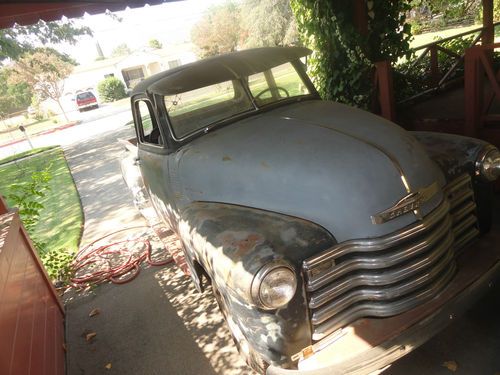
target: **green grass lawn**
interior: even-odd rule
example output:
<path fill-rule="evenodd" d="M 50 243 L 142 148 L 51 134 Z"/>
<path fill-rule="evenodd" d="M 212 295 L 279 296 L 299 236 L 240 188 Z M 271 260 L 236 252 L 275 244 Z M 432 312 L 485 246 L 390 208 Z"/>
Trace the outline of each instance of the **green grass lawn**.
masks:
<path fill-rule="evenodd" d="M 0 160 L 0 193 L 5 196 L 9 194 L 9 186 L 14 183 L 30 182 L 32 172 L 42 170 L 49 166 L 49 170 L 52 176 L 50 183 L 51 190 L 40 201 L 44 206 L 41 212 L 41 219 L 34 228 L 34 233 L 40 242 L 46 242 L 48 251 L 60 250 L 62 252 L 73 253 L 77 252 L 83 225 L 83 215 L 79 196 L 64 156 L 63 150 L 58 146 L 26 158 L 7 164 L 2 164 L 3 160 Z M 13 204 L 7 198 L 8 204 Z"/>
<path fill-rule="evenodd" d="M 14 160 L 20 159 L 34 155 L 51 149 L 57 148 L 59 146 L 48 146 L 46 147 L 42 147 L 18 153 L 5 158 L 0 160 L 0 165 L 8 163 Z"/>

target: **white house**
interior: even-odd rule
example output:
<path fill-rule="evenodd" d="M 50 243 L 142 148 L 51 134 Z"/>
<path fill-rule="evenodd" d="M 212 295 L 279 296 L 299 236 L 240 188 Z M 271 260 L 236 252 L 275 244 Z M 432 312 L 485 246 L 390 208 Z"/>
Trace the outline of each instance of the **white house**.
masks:
<path fill-rule="evenodd" d="M 160 49 L 145 48 L 141 50 L 137 50 L 126 56 L 121 56 L 95 61 L 89 64 L 76 66 L 71 74 L 64 82 L 64 92 L 62 100 L 63 107 L 68 111 L 75 110 L 75 104 L 73 100 L 78 92 L 87 91 L 92 91 L 99 100 L 97 89 L 98 83 L 107 77 L 113 76 L 121 80 L 128 89 L 132 89 L 140 81 L 149 76 L 196 60 L 196 56 L 192 51 L 193 49 L 190 43 L 175 45 Z M 42 107 L 46 110 L 50 110 L 55 113 L 61 112 L 58 106 L 54 101 L 49 100 L 42 103 Z"/>

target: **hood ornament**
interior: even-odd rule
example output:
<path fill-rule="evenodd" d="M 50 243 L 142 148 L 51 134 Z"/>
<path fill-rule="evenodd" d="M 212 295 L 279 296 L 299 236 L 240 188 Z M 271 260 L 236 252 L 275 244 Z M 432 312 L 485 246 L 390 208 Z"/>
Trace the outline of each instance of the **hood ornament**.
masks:
<path fill-rule="evenodd" d="M 371 216 L 372 224 L 382 224 L 410 212 L 416 212 L 422 205 L 422 204 L 430 200 L 433 196 L 439 192 L 439 185 L 435 182 L 427 187 L 419 189 L 417 192 L 411 192 L 400 200 L 393 206 L 375 215 Z M 421 219 L 420 213 L 416 214 L 417 218 Z"/>

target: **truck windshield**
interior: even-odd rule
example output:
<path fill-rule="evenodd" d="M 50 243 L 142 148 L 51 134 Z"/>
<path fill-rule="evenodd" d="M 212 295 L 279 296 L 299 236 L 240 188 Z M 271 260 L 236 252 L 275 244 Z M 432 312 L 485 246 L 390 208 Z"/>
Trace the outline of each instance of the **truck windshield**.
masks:
<path fill-rule="evenodd" d="M 296 70 L 292 63 L 286 63 L 270 69 L 240 79 L 227 81 L 171 95 L 164 96 L 164 100 L 173 132 L 177 138 L 182 138 L 210 125 L 243 113 L 286 99 L 310 94 L 309 90 Z M 244 89 L 242 82 L 248 86 L 248 90 Z"/>

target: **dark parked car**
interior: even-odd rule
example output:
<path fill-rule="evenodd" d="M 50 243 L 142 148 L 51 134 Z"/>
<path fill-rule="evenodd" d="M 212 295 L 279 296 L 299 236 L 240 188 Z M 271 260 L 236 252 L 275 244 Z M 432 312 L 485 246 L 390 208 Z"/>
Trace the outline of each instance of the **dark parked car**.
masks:
<path fill-rule="evenodd" d="M 500 153 L 495 147 L 481 140 L 439 133 L 409 132 L 376 115 L 338 103 L 321 100 L 305 71 L 302 60 L 310 51 L 303 48 L 262 48 L 214 57 L 159 73 L 136 85 L 131 100 L 138 140 L 128 146 L 133 155 L 123 161 L 127 181 L 140 202 L 148 196 L 159 216 L 179 235 L 193 282 L 199 290 L 210 284 L 239 349 L 253 369 L 270 374 L 361 374 L 378 370 L 422 344 L 478 299 L 500 274 L 500 252 L 498 227 L 492 232 L 492 182 L 500 176 Z"/>
<path fill-rule="evenodd" d="M 80 112 L 85 111 L 83 110 L 95 109 L 99 107 L 97 100 L 95 96 L 92 92 L 88 91 L 83 92 L 79 93 L 76 96 L 76 103 L 77 107 Z"/>

